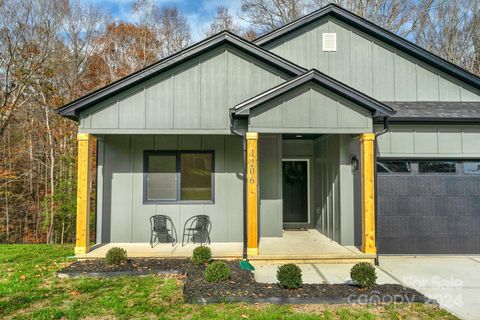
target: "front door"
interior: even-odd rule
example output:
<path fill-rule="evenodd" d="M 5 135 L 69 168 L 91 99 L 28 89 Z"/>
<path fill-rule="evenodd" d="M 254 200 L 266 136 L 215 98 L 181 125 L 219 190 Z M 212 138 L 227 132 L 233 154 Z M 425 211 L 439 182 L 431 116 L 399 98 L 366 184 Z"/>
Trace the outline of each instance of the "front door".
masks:
<path fill-rule="evenodd" d="M 308 160 L 283 160 L 282 173 L 283 171 L 283 223 L 308 223 Z"/>

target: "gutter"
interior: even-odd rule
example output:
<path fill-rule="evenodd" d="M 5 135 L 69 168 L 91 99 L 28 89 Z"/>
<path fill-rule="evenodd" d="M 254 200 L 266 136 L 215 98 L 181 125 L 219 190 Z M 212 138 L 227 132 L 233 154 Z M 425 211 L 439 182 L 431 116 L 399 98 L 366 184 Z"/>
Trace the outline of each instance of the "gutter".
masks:
<path fill-rule="evenodd" d="M 378 196 L 377 165 L 378 138 L 380 136 L 386 133 L 390 130 L 389 117 L 383 117 L 383 123 L 384 129 L 380 132 L 375 132 L 374 155 L 374 184 L 375 200 L 374 198 L 375 212 L 374 222 L 375 224 L 375 244 L 377 251 L 375 261 L 375 265 L 379 265 L 378 240 L 378 235 L 377 237 L 378 231 Z"/>
<path fill-rule="evenodd" d="M 247 180 L 246 182 L 247 177 L 246 173 L 247 151 L 246 133 L 238 130 L 234 128 L 234 124 L 233 113 L 230 113 L 230 131 L 234 134 L 238 136 L 242 137 L 242 141 L 243 147 L 242 153 L 243 157 L 242 166 L 243 178 L 242 176 L 243 184 L 243 252 L 242 257 L 243 255 L 243 260 L 248 260 L 247 253 L 247 217 L 248 219 L 247 212 Z"/>

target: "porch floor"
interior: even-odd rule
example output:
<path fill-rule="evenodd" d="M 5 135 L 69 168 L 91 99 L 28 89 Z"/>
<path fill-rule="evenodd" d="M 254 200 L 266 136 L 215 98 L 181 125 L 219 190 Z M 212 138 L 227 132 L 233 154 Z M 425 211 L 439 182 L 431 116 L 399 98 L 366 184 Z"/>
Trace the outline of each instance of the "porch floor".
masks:
<path fill-rule="evenodd" d="M 376 256 L 363 254 L 355 247 L 351 246 L 343 246 L 323 235 L 316 230 L 311 229 L 307 230 L 287 230 L 283 231 L 283 237 L 264 237 L 260 239 L 258 256 L 249 256 L 249 260 L 264 261 L 273 261 L 278 263 L 278 261 L 313 262 L 349 263 L 357 261 L 371 261 Z M 80 259 L 91 259 L 104 258 L 108 250 L 113 247 L 121 247 L 125 249 L 129 257 L 146 258 L 171 258 L 176 257 L 180 258 L 191 257 L 193 249 L 199 244 L 188 244 L 182 247 L 181 243 L 174 246 L 170 244 L 164 243 L 158 244 L 151 248 L 149 243 L 109 243 L 107 244 L 94 246 L 89 253 L 82 255 L 76 255 Z M 241 259 L 243 250 L 243 243 L 239 242 L 222 243 L 216 242 L 210 244 L 214 258 L 231 259 Z"/>

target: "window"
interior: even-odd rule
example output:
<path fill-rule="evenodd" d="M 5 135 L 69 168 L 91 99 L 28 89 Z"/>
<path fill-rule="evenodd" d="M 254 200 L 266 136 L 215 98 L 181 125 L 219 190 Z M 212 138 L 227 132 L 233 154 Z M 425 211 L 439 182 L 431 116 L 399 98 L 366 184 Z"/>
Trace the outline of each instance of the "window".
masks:
<path fill-rule="evenodd" d="M 145 151 L 145 158 L 144 183 L 144 198 L 145 202 L 154 203 L 193 201 L 202 202 L 209 201 L 213 201 L 213 151 Z"/>
<path fill-rule="evenodd" d="M 464 162 L 464 173 L 467 174 L 480 174 L 480 162 Z"/>
<path fill-rule="evenodd" d="M 407 161 L 378 161 L 377 164 L 377 172 L 382 173 L 406 173 L 411 172 L 410 165 L 411 164 Z"/>
<path fill-rule="evenodd" d="M 456 171 L 456 163 L 453 161 L 419 161 L 419 173 L 455 173 Z"/>

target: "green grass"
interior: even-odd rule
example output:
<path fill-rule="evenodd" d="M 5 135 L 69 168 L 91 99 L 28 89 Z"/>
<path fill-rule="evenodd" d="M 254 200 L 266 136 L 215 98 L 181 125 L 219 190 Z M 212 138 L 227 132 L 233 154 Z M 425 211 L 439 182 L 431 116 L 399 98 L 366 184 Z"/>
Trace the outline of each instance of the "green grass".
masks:
<path fill-rule="evenodd" d="M 316 305 L 294 306 L 282 306 L 263 304 L 250 305 L 244 304 L 218 304 L 205 306 L 184 304 L 180 279 L 162 276 L 130 277 L 123 277 L 100 279 L 92 278 L 70 279 L 57 279 L 54 272 L 73 260 L 66 258 L 73 254 L 73 246 L 29 245 L 0 245 L 0 319 L 97 319 L 101 318 L 114 319 L 277 319 L 450 319 L 457 319 L 445 311 L 431 306 L 419 304 L 410 305 L 396 304 L 373 306 L 346 305 L 336 306 Z"/>

